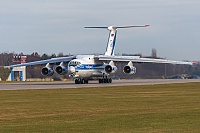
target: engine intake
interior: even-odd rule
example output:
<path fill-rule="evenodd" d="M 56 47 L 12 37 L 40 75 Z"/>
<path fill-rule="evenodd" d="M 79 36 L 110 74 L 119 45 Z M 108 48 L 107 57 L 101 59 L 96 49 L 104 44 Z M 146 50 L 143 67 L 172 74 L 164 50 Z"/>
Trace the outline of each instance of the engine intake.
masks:
<path fill-rule="evenodd" d="M 54 74 L 54 70 L 51 68 L 46 66 L 42 68 L 41 71 L 42 75 L 48 76 L 52 76 Z"/>
<path fill-rule="evenodd" d="M 136 67 L 127 65 L 125 67 L 124 65 L 123 71 L 126 75 L 127 74 L 131 75 L 136 73 Z"/>
<path fill-rule="evenodd" d="M 106 73 L 116 73 L 117 71 L 117 67 L 115 66 L 114 66 L 109 65 L 105 66 L 105 69 Z"/>
<path fill-rule="evenodd" d="M 62 66 L 58 65 L 60 66 L 57 66 L 55 70 L 58 74 L 63 75 L 67 73 L 68 71 L 68 69 L 66 67 Z"/>

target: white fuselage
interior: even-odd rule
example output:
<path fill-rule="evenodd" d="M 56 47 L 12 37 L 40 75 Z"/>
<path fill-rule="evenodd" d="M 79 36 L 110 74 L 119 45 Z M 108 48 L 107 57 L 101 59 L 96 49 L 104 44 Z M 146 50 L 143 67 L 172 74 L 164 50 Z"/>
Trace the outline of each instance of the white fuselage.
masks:
<path fill-rule="evenodd" d="M 93 79 L 97 79 L 98 77 L 102 77 L 104 75 L 108 75 L 106 74 L 108 73 L 104 72 L 104 69 L 106 64 L 102 61 L 97 61 L 94 59 L 94 55 L 81 55 L 76 57 L 78 58 L 76 59 L 74 59 L 69 62 L 68 67 L 69 70 L 68 71 L 71 76 L 75 78 Z"/>

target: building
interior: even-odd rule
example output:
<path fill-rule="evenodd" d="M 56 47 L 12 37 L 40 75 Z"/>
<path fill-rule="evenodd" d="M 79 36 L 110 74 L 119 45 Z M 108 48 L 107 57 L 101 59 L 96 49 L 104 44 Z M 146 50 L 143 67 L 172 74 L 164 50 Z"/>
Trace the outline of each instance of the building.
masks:
<path fill-rule="evenodd" d="M 26 81 L 26 67 L 24 66 L 22 67 L 16 67 L 12 69 L 7 80 L 8 81 Z M 14 55 L 13 58 L 13 64 L 21 64 L 26 63 L 27 56 L 21 55 Z"/>

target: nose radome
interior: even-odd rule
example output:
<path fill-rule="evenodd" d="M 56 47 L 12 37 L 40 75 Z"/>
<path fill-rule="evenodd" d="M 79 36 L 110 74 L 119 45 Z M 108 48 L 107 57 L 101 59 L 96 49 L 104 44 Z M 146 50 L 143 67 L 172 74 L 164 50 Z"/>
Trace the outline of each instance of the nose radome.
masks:
<path fill-rule="evenodd" d="M 69 68 L 69 73 L 75 73 L 75 67 L 71 66 Z"/>

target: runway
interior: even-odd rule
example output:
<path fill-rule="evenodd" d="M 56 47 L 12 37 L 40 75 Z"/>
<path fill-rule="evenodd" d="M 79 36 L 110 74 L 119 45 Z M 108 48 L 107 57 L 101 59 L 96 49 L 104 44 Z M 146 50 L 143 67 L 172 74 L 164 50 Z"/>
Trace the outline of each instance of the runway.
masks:
<path fill-rule="evenodd" d="M 53 82 L 21 82 L 15 83 L 17 82 L 0 83 L 0 90 L 20 90 L 39 89 L 54 89 L 71 88 L 75 88 L 94 87 L 100 87 L 119 86 L 128 86 L 141 85 L 145 85 L 164 84 L 179 83 L 196 82 L 200 82 L 200 79 L 135 79 L 133 80 L 113 80 L 113 83 L 109 84 L 100 84 L 96 81 L 90 81 L 89 84 L 74 84 L 74 81 L 70 81 L 64 82 L 65 81 Z"/>

